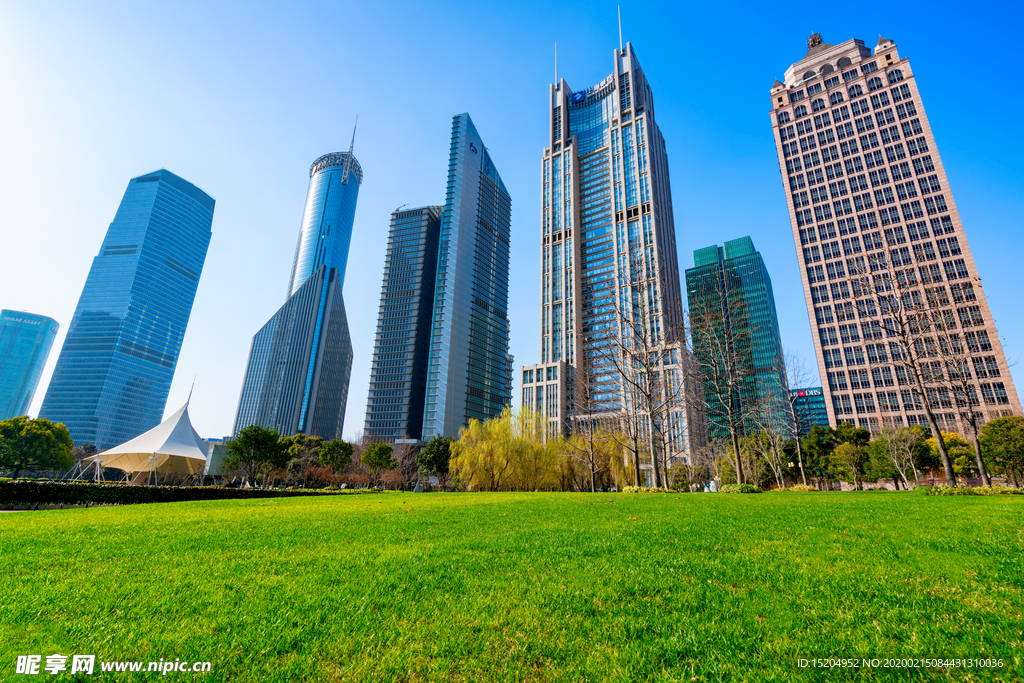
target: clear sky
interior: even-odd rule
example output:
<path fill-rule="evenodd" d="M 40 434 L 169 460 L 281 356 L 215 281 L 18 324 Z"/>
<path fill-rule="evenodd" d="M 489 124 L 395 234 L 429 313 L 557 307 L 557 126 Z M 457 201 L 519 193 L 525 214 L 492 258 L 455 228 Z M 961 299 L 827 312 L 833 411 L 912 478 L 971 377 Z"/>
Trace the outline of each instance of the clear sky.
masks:
<path fill-rule="evenodd" d="M 191 415 L 198 431 L 205 437 L 226 435 L 232 427 L 251 337 L 283 303 L 312 160 L 325 153 L 347 149 L 354 119 L 360 117 L 355 152 L 364 170 L 344 291 L 355 353 L 345 428 L 348 437 L 362 428 L 389 218 L 396 206 L 443 203 L 451 116 L 468 110 L 486 143 L 513 199 L 511 329 L 516 366 L 538 362 L 539 159 L 546 139 L 548 85 L 554 79 L 553 48 L 558 41 L 559 73 L 577 90 L 595 84 L 612 72 L 612 51 L 618 45 L 615 2 L 502 3 L 406 2 L 241 3 L 189 2 L 0 2 L 0 307 L 50 315 L 62 325 L 31 410 L 37 412 L 88 271 L 130 178 L 164 167 L 202 188 L 217 200 L 213 236 L 167 406 L 168 415 L 183 404 L 195 377 Z M 799 12 L 766 2 L 742 7 L 719 3 L 647 3 L 622 6 L 623 39 L 632 42 L 654 92 L 656 117 L 668 146 L 680 266 L 692 267 L 692 250 L 749 234 L 763 254 L 774 284 L 783 342 L 813 364 L 813 346 L 769 119 L 769 87 L 806 49 L 806 38 L 816 30 L 830 44 L 861 37 L 872 48 L 880 34 L 896 42 L 901 56 L 910 58 L 951 184 L 1011 364 L 1024 353 L 1024 323 L 1014 307 L 1021 297 L 1024 143 L 1020 131 L 1022 91 L 1013 75 L 1020 60 L 1021 4 L 907 4 L 871 10 L 865 5 L 808 6 Z"/>

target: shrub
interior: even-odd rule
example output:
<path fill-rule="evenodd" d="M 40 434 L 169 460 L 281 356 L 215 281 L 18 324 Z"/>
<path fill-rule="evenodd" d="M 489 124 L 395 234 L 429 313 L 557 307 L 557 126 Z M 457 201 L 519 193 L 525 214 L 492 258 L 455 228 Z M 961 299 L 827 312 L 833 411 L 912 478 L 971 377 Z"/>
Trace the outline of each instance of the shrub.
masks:
<path fill-rule="evenodd" d="M 802 484 L 797 484 L 790 487 L 782 489 L 776 489 L 776 491 L 801 492 L 816 492 L 819 490 L 813 486 Z"/>
<path fill-rule="evenodd" d="M 679 492 L 671 489 L 665 488 L 633 486 L 623 487 L 622 492 L 627 493 L 675 493 Z"/>
<path fill-rule="evenodd" d="M 249 499 L 325 495 L 344 495 L 321 491 L 299 490 L 280 490 L 227 488 L 218 486 L 198 487 L 156 486 L 133 486 L 122 484 L 105 484 L 74 482 L 32 481 L 0 481 L 0 505 L 52 504 L 79 505 L 92 503 L 129 504 L 234 499 Z"/>
<path fill-rule="evenodd" d="M 759 487 L 749 484 L 725 484 L 720 490 L 721 493 L 762 493 L 763 491 Z"/>
<path fill-rule="evenodd" d="M 930 487 L 918 487 L 923 495 L 944 496 L 955 495 L 978 496 L 1005 495 L 1020 495 L 1024 494 L 1024 489 L 1005 486 L 989 486 L 975 487 L 959 486 L 955 487 L 945 486 L 934 486 Z"/>

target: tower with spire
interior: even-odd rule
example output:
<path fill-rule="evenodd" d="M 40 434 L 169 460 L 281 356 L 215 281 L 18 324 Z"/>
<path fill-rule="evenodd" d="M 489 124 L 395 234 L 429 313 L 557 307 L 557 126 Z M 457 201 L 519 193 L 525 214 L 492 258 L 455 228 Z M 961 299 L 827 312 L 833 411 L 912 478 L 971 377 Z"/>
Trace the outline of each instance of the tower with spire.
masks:
<path fill-rule="evenodd" d="M 352 360 L 352 347 L 342 293 L 358 193 L 363 178 L 361 168 L 354 155 L 355 128 L 349 151 L 326 154 L 315 160 L 310 168 L 310 179 L 285 303 L 253 338 L 233 433 L 254 424 L 275 429 L 282 435 L 301 433 L 332 439 L 342 435 Z"/>

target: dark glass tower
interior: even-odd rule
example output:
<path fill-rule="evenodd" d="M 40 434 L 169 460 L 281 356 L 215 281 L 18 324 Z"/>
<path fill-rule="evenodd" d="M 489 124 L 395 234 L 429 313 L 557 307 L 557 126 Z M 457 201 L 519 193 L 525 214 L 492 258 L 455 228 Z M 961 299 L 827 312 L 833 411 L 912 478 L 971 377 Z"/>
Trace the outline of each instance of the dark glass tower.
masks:
<path fill-rule="evenodd" d="M 114 447 L 156 426 L 160 423 L 209 244 L 215 203 L 209 195 L 185 180 L 163 169 L 131 180 L 88 275 L 40 411 L 41 416 L 66 425 L 76 443 L 92 443 L 101 449 Z"/>
<path fill-rule="evenodd" d="M 310 167 L 310 182 L 285 303 L 253 338 L 234 428 L 234 433 L 253 424 L 276 429 L 283 434 L 304 433 L 330 439 L 341 438 L 353 355 L 342 291 L 356 203 L 362 178 L 361 169 L 350 148 L 349 152 L 323 155 Z"/>
<path fill-rule="evenodd" d="M 788 389 L 781 338 L 770 277 L 762 259 L 748 236 L 725 242 L 724 247 L 711 246 L 694 251 L 695 267 L 685 271 L 689 305 L 696 320 L 693 324 L 708 324 L 722 327 L 720 338 L 745 340 L 737 343 L 739 362 L 743 367 L 738 393 L 734 398 L 739 414 L 744 416 L 743 428 L 747 434 L 759 431 L 755 407 L 762 412 L 768 411 L 773 424 L 786 431 L 791 422 L 786 393 Z M 729 431 L 723 417 L 725 409 L 716 409 L 714 392 L 705 391 L 705 398 L 708 402 L 707 428 L 710 442 L 720 442 L 728 439 Z M 694 353 L 705 369 L 722 360 L 717 349 L 705 348 L 704 335 L 695 335 L 694 340 Z"/>
<path fill-rule="evenodd" d="M 442 206 L 428 206 L 394 212 L 392 216 L 382 289 L 364 430 L 364 435 L 390 441 L 401 439 L 417 440 L 421 438 L 428 363 Z"/>
<path fill-rule="evenodd" d="M 483 420 L 495 416 L 511 401 L 511 371 L 509 351 L 509 322 L 507 317 L 511 214 L 511 199 L 468 113 L 453 117 L 446 201 L 442 215 L 422 438 L 426 440 L 436 435 L 456 437 L 460 428 L 473 418 Z"/>
<path fill-rule="evenodd" d="M 58 323 L 49 317 L 4 309 L 0 314 L 0 420 L 27 414 L 58 329 Z"/>
<path fill-rule="evenodd" d="M 790 394 L 798 436 L 802 438 L 808 434 L 813 426 L 830 427 L 829 422 L 827 408 L 822 387 L 790 389 Z"/>

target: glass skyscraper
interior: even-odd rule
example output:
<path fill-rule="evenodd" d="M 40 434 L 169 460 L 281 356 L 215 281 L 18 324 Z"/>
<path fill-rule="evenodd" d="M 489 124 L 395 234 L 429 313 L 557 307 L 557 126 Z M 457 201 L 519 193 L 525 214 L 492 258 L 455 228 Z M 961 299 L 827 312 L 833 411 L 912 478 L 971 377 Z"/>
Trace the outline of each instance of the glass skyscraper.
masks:
<path fill-rule="evenodd" d="M 327 154 L 315 160 L 310 169 L 310 180 L 285 303 L 253 338 L 234 428 L 234 433 L 253 424 L 276 429 L 283 435 L 303 433 L 328 439 L 341 438 L 353 355 L 342 292 L 356 204 L 362 179 L 362 171 L 350 148 L 349 152 Z"/>
<path fill-rule="evenodd" d="M 422 437 L 424 399 L 426 387 L 442 206 L 428 206 L 397 211 L 392 214 L 365 420 L 364 436 L 391 441 L 403 439 L 418 440 Z"/>
<path fill-rule="evenodd" d="M 829 427 L 828 413 L 822 386 L 797 389 L 791 389 L 790 394 L 798 436 L 802 438 L 808 434 L 813 426 Z"/>
<path fill-rule="evenodd" d="M 472 418 L 483 420 L 497 415 L 511 400 L 511 368 L 509 352 L 508 289 L 511 212 L 511 199 L 468 113 L 453 117 L 446 201 L 442 213 L 422 439 L 440 435 L 457 437 L 459 429 Z"/>
<path fill-rule="evenodd" d="M 165 169 L 132 179 L 93 262 L 40 410 L 40 416 L 66 425 L 75 443 L 92 443 L 102 450 L 121 444 L 160 423 L 209 244 L 215 201 L 207 193 Z"/>
<path fill-rule="evenodd" d="M 749 236 L 725 242 L 724 247 L 712 246 L 694 251 L 694 267 L 686 271 L 688 299 L 693 325 L 711 325 L 711 333 L 722 339 L 747 341 L 735 343 L 736 364 L 741 370 L 735 373 L 739 386 L 733 397 L 745 434 L 760 431 L 762 414 L 787 435 L 791 419 L 786 393 L 788 389 L 783 350 L 771 280 L 762 258 Z M 701 334 L 693 337 L 693 350 L 705 377 L 705 399 L 708 404 L 707 427 L 710 442 L 722 442 L 730 436 L 723 408 L 716 408 L 721 392 L 708 390 L 707 369 L 728 359 L 718 348 L 709 348 L 708 336 Z"/>
<path fill-rule="evenodd" d="M 1 310 L 0 315 L 0 420 L 26 415 L 36 391 L 40 377 L 59 327 L 56 321 L 48 317 L 29 313 L 7 310 Z"/>
<path fill-rule="evenodd" d="M 524 367 L 523 402 L 546 416 L 548 434 L 569 430 L 574 408 L 585 394 L 596 411 L 615 419 L 633 413 L 625 380 L 613 365 L 614 349 L 633 348 L 626 314 L 650 330 L 650 341 L 669 362 L 658 371 L 662 380 L 689 393 L 683 365 L 687 362 L 680 281 L 666 145 L 655 118 L 654 96 L 630 43 L 613 52 L 613 72 L 592 87 L 574 91 L 564 78 L 550 86 L 547 105 L 549 137 L 540 162 L 542 204 L 540 219 L 540 365 Z M 683 400 L 654 417 L 670 459 L 683 456 L 701 442 L 686 428 L 694 416 Z"/>

